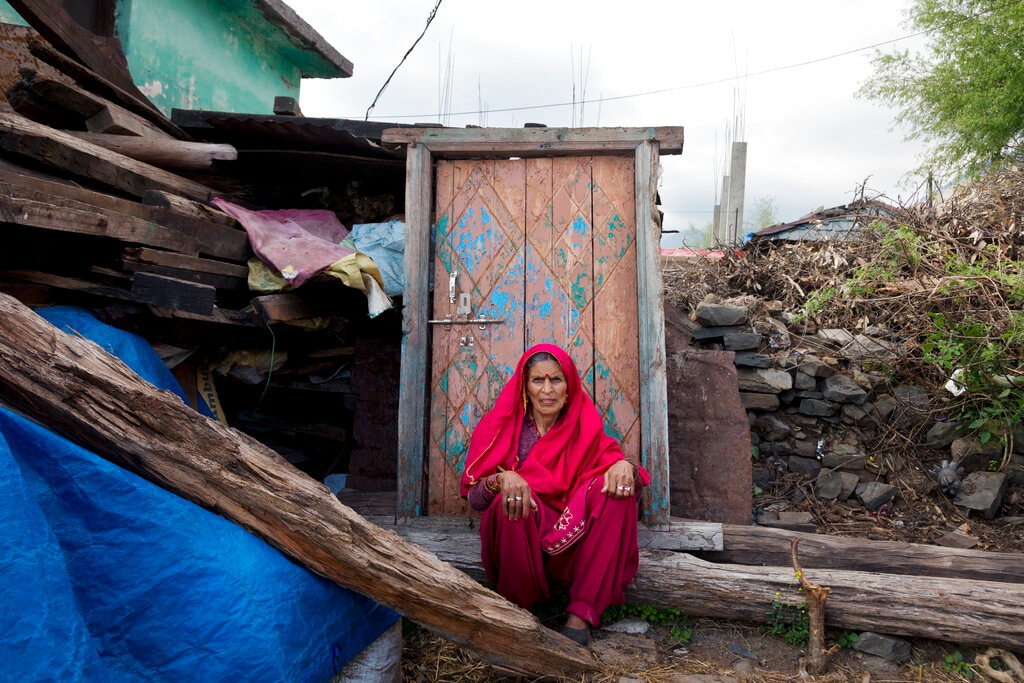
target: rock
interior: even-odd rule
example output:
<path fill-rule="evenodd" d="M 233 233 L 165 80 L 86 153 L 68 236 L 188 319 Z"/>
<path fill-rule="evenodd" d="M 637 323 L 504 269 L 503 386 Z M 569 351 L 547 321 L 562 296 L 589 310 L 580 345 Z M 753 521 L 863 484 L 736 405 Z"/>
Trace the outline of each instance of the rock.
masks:
<path fill-rule="evenodd" d="M 789 457 L 787 467 L 789 471 L 814 477 L 821 471 L 822 465 L 817 459 L 793 455 Z"/>
<path fill-rule="evenodd" d="M 808 374 L 799 369 L 794 375 L 794 380 L 793 384 L 795 389 L 802 390 L 815 390 L 817 387 L 817 382 L 814 376 Z"/>
<path fill-rule="evenodd" d="M 824 378 L 834 374 L 835 370 L 821 359 L 808 353 L 802 360 L 799 366 L 801 371 L 815 378 Z"/>
<path fill-rule="evenodd" d="M 620 620 L 603 628 L 603 630 L 619 633 L 624 633 L 636 635 L 642 635 L 648 632 L 650 625 L 646 620 L 638 617 L 628 617 Z"/>
<path fill-rule="evenodd" d="M 735 354 L 734 364 L 739 367 L 770 368 L 772 358 L 769 354 L 755 353 L 747 351 L 737 351 Z"/>
<path fill-rule="evenodd" d="M 823 380 L 822 393 L 826 399 L 840 403 L 851 403 L 859 405 L 865 403 L 869 397 L 867 392 L 846 375 L 840 374 L 833 374 Z"/>
<path fill-rule="evenodd" d="M 714 339 L 724 338 L 725 335 L 730 334 L 744 332 L 748 328 L 738 325 L 732 326 L 696 327 L 691 332 L 693 340 L 702 342 Z"/>
<path fill-rule="evenodd" d="M 760 393 L 778 393 L 792 388 L 792 376 L 787 372 L 781 370 L 765 369 L 749 369 L 741 368 L 736 371 L 740 391 L 746 391 Z"/>
<path fill-rule="evenodd" d="M 860 633 L 858 640 L 853 643 L 853 648 L 861 652 L 883 658 L 888 661 L 905 662 L 911 659 L 911 646 L 909 642 L 900 638 L 878 634 L 871 632 Z"/>
<path fill-rule="evenodd" d="M 867 359 L 889 356 L 894 355 L 897 351 L 897 346 L 887 341 L 878 339 L 862 334 L 857 334 L 843 349 L 844 354 L 852 360 L 860 361 Z"/>
<path fill-rule="evenodd" d="M 858 498 L 865 507 L 870 511 L 874 511 L 889 502 L 895 495 L 897 491 L 896 487 L 886 483 L 875 481 L 866 483 L 856 486 L 855 492 Z"/>
<path fill-rule="evenodd" d="M 855 469 L 862 469 L 866 466 L 867 460 L 866 454 L 857 447 L 841 443 L 835 445 L 829 450 L 824 453 L 822 459 L 822 465 L 827 468 L 846 469 L 850 470 Z"/>
<path fill-rule="evenodd" d="M 853 341 L 854 337 L 853 333 L 845 329 L 833 328 L 819 329 L 815 336 L 823 341 L 842 347 Z"/>
<path fill-rule="evenodd" d="M 840 412 L 841 419 L 844 424 L 851 425 L 857 424 L 868 418 L 869 412 L 864 407 L 849 403 L 841 405 Z M 864 403 L 866 407 L 871 404 Z"/>
<path fill-rule="evenodd" d="M 818 447 L 815 441 L 805 438 L 799 438 L 804 435 L 799 435 L 793 444 L 793 453 L 801 457 L 816 459 Z"/>
<path fill-rule="evenodd" d="M 954 504 L 960 507 L 980 512 L 985 519 L 993 519 L 1002 502 L 1006 487 L 1007 474 L 1000 472 L 975 472 L 968 475 L 964 480 L 959 492 L 954 500 Z"/>
<path fill-rule="evenodd" d="M 954 530 L 935 540 L 936 545 L 947 547 L 963 549 L 969 549 L 975 547 L 980 540 L 958 530 Z"/>
<path fill-rule="evenodd" d="M 751 426 L 767 440 L 777 441 L 785 439 L 791 435 L 793 429 L 786 422 L 774 415 L 765 415 L 757 418 Z"/>
<path fill-rule="evenodd" d="M 745 323 L 748 318 L 748 309 L 744 307 L 705 303 L 698 304 L 695 311 L 696 321 L 704 327 L 739 325 Z"/>
<path fill-rule="evenodd" d="M 824 400 L 809 398 L 805 398 L 800 401 L 798 409 L 800 413 L 806 415 L 823 417 L 836 415 L 836 409 L 833 404 Z"/>
<path fill-rule="evenodd" d="M 760 344 L 762 337 L 760 334 L 752 332 L 747 332 L 743 333 L 733 333 L 724 335 L 724 346 L 725 350 L 734 351 L 747 351 L 757 349 Z"/>
<path fill-rule="evenodd" d="M 811 533 L 816 532 L 816 528 L 813 523 L 813 516 L 807 512 L 781 511 L 767 510 L 757 516 L 756 523 L 761 526 L 786 529 L 796 531 L 803 531 Z"/>
<path fill-rule="evenodd" d="M 822 469 L 819 473 L 815 483 L 815 493 L 820 499 L 834 500 L 839 499 L 843 486 L 843 482 L 841 473 L 835 470 Z"/>
<path fill-rule="evenodd" d="M 932 448 L 948 448 L 955 440 L 963 435 L 963 428 L 960 423 L 953 421 L 937 421 L 928 431 L 924 442 L 924 446 Z"/>
<path fill-rule="evenodd" d="M 1024 456 L 1013 454 L 1005 470 L 1009 482 L 1016 485 L 1024 484 Z"/>
<path fill-rule="evenodd" d="M 893 414 L 897 407 L 895 402 L 890 396 L 881 396 L 874 402 L 874 414 L 882 421 L 887 421 Z"/>
<path fill-rule="evenodd" d="M 980 438 L 973 435 L 957 438 L 950 444 L 950 453 L 952 459 L 964 467 L 968 472 L 977 471 L 984 471 L 989 469 L 989 463 L 993 461 L 998 462 L 1002 460 L 1003 454 L 1003 447 L 998 441 L 991 439 L 987 442 L 982 442 Z"/>
<path fill-rule="evenodd" d="M 773 412 L 778 409 L 781 404 L 779 397 L 775 394 L 763 393 L 741 392 L 739 394 L 741 404 L 745 410 Z"/>
<path fill-rule="evenodd" d="M 760 660 L 757 654 L 742 644 L 736 642 L 732 642 L 727 645 L 727 649 L 732 653 L 744 659 L 755 661 Z"/>

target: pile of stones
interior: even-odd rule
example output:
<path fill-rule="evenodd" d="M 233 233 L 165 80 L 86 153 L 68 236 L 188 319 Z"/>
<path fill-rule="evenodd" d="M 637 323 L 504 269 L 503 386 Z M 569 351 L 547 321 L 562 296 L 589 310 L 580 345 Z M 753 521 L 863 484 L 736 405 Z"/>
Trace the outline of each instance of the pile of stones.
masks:
<path fill-rule="evenodd" d="M 696 348 L 733 350 L 742 405 L 748 411 L 756 488 L 767 489 L 779 476 L 792 472 L 812 479 L 814 496 L 857 504 L 874 513 L 890 511 L 897 503 L 898 487 L 887 480 L 886 453 L 869 452 L 865 444 L 880 443 L 879 437 L 889 430 L 899 430 L 922 455 L 919 485 L 922 491 L 935 489 L 953 498 L 955 504 L 990 520 L 996 515 L 1010 486 L 1024 484 L 1024 430 L 1006 447 L 992 439 L 986 443 L 934 409 L 942 403 L 918 385 L 893 385 L 882 375 L 869 371 L 873 361 L 902 352 L 898 343 L 886 338 L 886 330 L 869 328 L 858 332 L 836 329 L 819 329 L 786 316 L 781 310 L 751 321 L 752 306 L 707 302 L 699 304 L 690 316 L 696 324 L 691 343 Z M 769 510 L 761 512 L 758 523 L 813 531 L 808 514 Z M 757 310 L 773 311 L 771 306 L 758 301 Z"/>

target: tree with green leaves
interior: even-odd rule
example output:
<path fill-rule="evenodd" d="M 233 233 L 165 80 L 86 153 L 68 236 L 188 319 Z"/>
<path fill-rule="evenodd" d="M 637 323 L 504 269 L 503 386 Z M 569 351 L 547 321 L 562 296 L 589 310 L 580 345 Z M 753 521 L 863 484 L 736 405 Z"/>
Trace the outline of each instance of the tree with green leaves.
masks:
<path fill-rule="evenodd" d="M 857 95 L 898 109 L 896 121 L 909 127 L 908 138 L 924 141 L 930 149 L 921 169 L 953 177 L 975 176 L 994 165 L 1020 156 L 1024 132 L 1024 8 L 1023 0 L 914 0 L 905 27 L 926 35 L 926 46 L 914 54 L 908 50 L 877 54 L 874 59 L 875 75 L 860 88 Z"/>

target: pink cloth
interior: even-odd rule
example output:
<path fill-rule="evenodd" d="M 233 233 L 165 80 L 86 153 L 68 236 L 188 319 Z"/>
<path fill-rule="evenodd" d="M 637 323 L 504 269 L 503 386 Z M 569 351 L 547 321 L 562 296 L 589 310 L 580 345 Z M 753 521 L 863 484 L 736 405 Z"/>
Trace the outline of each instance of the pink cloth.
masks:
<path fill-rule="evenodd" d="M 566 551 L 556 555 L 548 555 L 541 550 L 541 530 L 551 528 L 562 512 L 540 503 L 538 513 L 517 521 L 511 521 L 502 512 L 500 498 L 495 498 L 481 516 L 482 561 L 489 581 L 503 597 L 526 609 L 549 597 L 553 589 L 566 588 L 570 596 L 567 611 L 597 627 L 606 608 L 624 603 L 624 591 L 635 575 L 639 565 L 637 534 L 638 503 L 636 497 L 617 499 L 602 494 L 599 486 L 593 486 L 587 495 L 587 534 Z"/>
<path fill-rule="evenodd" d="M 282 275 L 294 287 L 298 287 L 312 276 L 355 251 L 339 244 L 350 232 L 342 225 L 333 212 L 326 210 L 306 210 L 294 209 L 253 211 L 216 197 L 213 203 L 238 221 L 246 231 L 255 254 L 265 263 Z"/>
<path fill-rule="evenodd" d="M 570 356 L 557 345 L 539 344 L 527 350 L 518 362 L 515 373 L 502 390 L 494 406 L 479 422 L 472 434 L 461 481 L 460 493 L 464 498 L 478 481 L 497 471 L 499 466 L 519 473 L 528 483 L 533 494 L 552 507 L 562 510 L 577 487 L 603 473 L 614 463 L 625 458 L 616 441 L 605 433 L 602 419 L 591 399 L 583 389 L 578 371 Z M 525 364 L 530 357 L 539 352 L 551 353 L 558 361 L 567 381 L 567 402 L 557 421 L 538 441 L 526 459 L 520 463 L 517 457 L 525 410 Z M 640 466 L 639 473 L 641 483 L 649 485 L 649 474 Z"/>

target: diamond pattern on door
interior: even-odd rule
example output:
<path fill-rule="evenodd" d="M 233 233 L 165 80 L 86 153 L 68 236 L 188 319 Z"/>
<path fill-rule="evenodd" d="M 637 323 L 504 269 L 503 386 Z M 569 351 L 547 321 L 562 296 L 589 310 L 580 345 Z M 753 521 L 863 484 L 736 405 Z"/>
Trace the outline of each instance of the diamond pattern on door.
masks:
<path fill-rule="evenodd" d="M 620 441 L 628 457 L 639 456 L 639 401 L 633 160 L 630 156 L 437 162 L 433 319 L 450 318 L 454 323 L 433 325 L 428 506 L 430 515 L 463 515 L 468 508 L 458 496 L 458 486 L 472 429 L 500 392 L 524 348 L 543 341 L 564 346 L 576 362 L 605 422 L 608 433 Z M 500 323 L 480 325 L 471 320 L 482 314 Z M 458 307 L 469 294 L 469 312 Z M 454 291 L 448 289 L 453 271 L 456 275 Z"/>

